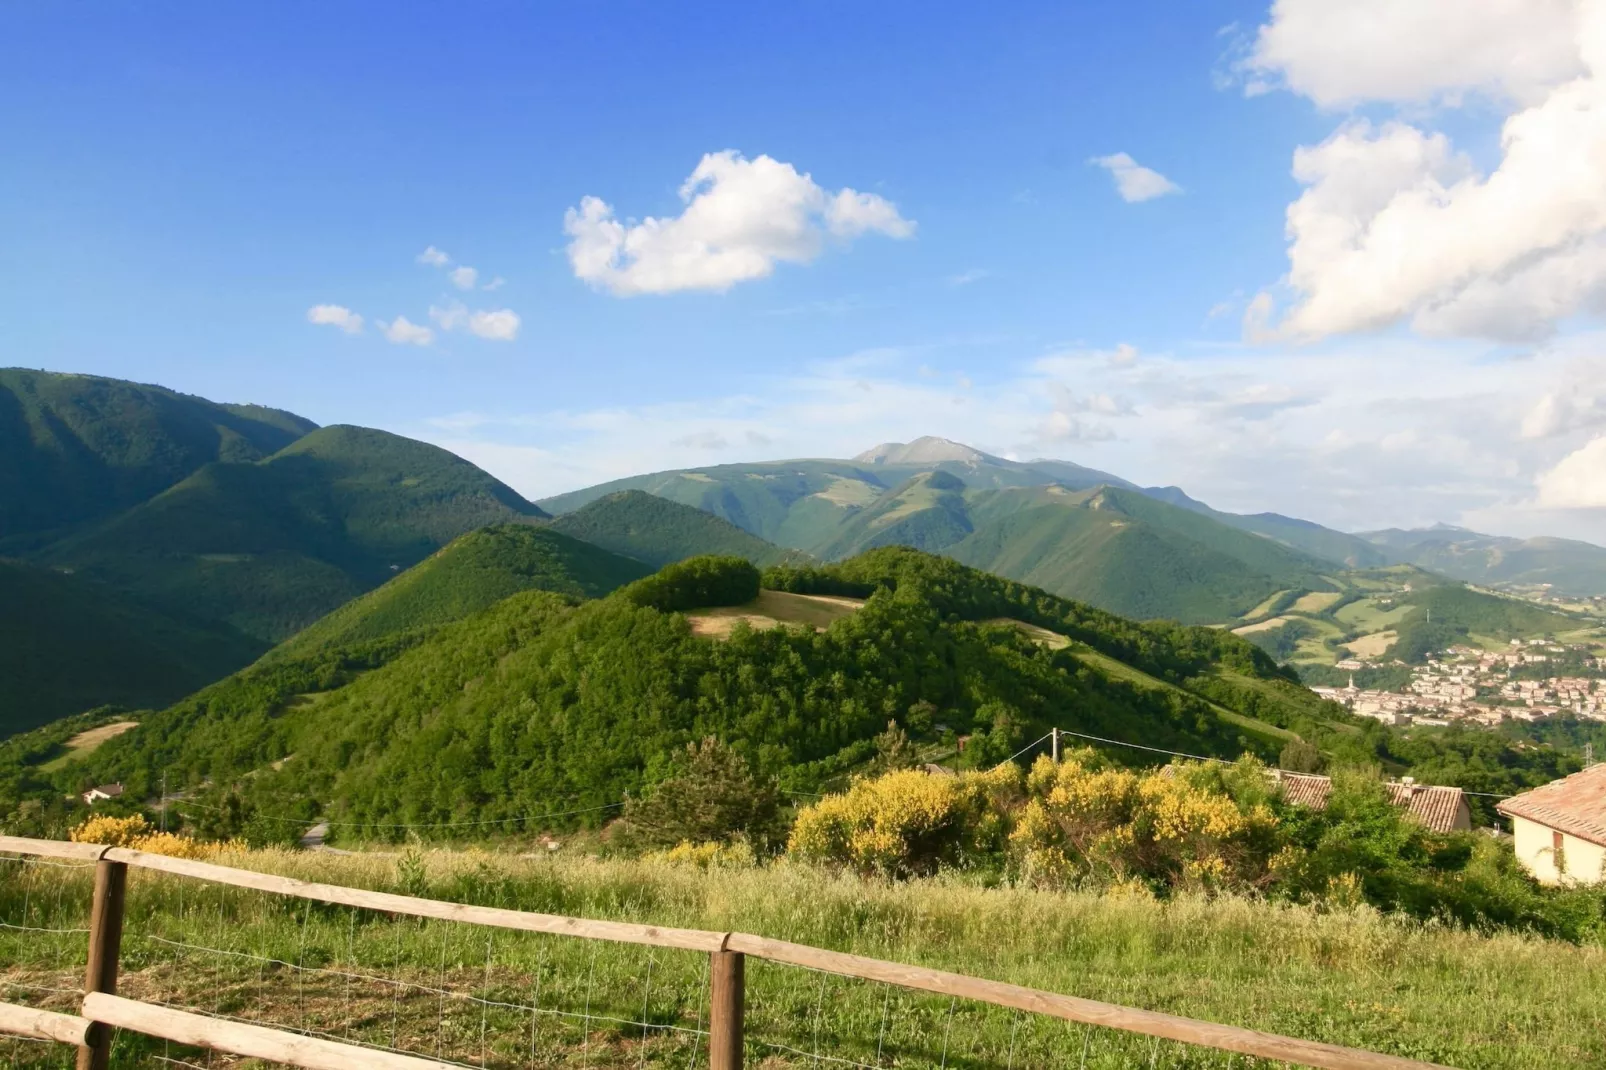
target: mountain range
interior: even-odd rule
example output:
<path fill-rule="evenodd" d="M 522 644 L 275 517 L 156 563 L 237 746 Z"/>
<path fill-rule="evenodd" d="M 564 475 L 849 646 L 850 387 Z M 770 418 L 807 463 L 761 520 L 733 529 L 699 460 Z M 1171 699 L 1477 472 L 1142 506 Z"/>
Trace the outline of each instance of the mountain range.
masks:
<path fill-rule="evenodd" d="M 1174 487 L 1142 487 L 1109 473 L 1058 460 L 1013 461 L 938 438 L 882 444 L 851 459 L 732 464 L 635 476 L 533 503 L 471 463 L 431 445 L 369 428 L 318 425 L 294 414 L 254 405 L 220 404 L 157 387 L 89 376 L 0 369 L 0 556 L 13 597 L 0 602 L 0 634 L 33 636 L 12 644 L 0 706 L 0 730 L 25 727 L 99 703 L 141 706 L 166 702 L 253 660 L 269 647 L 317 625 L 303 643 L 350 642 L 362 635 L 339 623 L 339 612 L 473 531 L 493 527 L 482 553 L 529 557 L 521 582 L 498 567 L 485 596 L 542 586 L 587 597 L 698 553 L 733 554 L 761 567 L 843 560 L 880 547 L 908 545 L 1127 616 L 1209 623 L 1238 622 L 1287 591 L 1343 591 L 1342 570 L 1404 561 L 1482 583 L 1544 583 L 1577 595 L 1606 593 L 1606 550 L 1582 542 L 1502 539 L 1454 529 L 1352 535 L 1273 513 L 1238 515 L 1215 510 Z M 446 598 L 450 583 L 425 569 L 407 581 L 419 586 L 401 617 Z M 549 586 L 542 559 L 593 579 Z M 140 664 L 141 671 L 73 672 L 85 660 L 104 666 Z M 520 526 L 547 532 L 541 545 L 519 541 Z"/>

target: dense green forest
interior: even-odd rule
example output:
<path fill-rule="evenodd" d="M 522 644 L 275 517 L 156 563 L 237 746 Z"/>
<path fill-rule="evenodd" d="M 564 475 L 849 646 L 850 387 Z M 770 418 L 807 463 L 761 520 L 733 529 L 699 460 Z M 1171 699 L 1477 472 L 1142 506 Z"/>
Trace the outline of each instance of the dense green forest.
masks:
<path fill-rule="evenodd" d="M 636 490 L 627 490 L 604 496 L 553 520 L 550 527 L 567 535 L 635 559 L 656 568 L 695 556 L 707 554 L 739 556 L 761 567 L 802 558 L 807 556 L 776 546 L 711 513 Z"/>
<path fill-rule="evenodd" d="M 0 559 L 0 738 L 100 705 L 163 706 L 255 660 L 268 645 L 219 623 L 162 610 L 142 600 L 75 575 Z"/>
<path fill-rule="evenodd" d="M 280 640 L 437 550 L 459 534 L 493 523 L 546 515 L 476 467 L 439 448 L 379 431 L 334 425 L 314 431 L 262 462 L 209 464 L 171 488 L 102 525 L 49 547 L 42 558 L 162 603 L 221 620 L 267 641 Z"/>
<path fill-rule="evenodd" d="M 0 553 L 17 554 L 146 500 L 212 462 L 252 462 L 276 452 L 317 427 L 314 423 L 289 413 L 253 405 L 224 405 L 157 387 L 94 376 L 51 373 L 18 368 L 0 368 Z"/>
<path fill-rule="evenodd" d="M 919 552 L 889 547 L 825 569 L 772 568 L 764 582 L 780 589 L 868 593 L 865 608 L 825 630 L 739 628 L 724 642 L 696 637 L 679 610 L 747 601 L 759 589 L 757 572 L 741 559 L 693 559 L 588 603 L 545 592 L 522 592 L 412 645 L 370 672 L 356 671 L 383 659 L 327 652 L 319 664 L 267 662 L 146 720 L 139 730 L 102 746 L 83 775 L 124 780 L 145 791 L 163 771 L 192 781 L 239 782 L 262 809 L 282 814 L 312 798 L 328 804 L 343 820 L 375 823 L 496 821 L 609 804 L 661 776 L 663 763 L 685 743 L 711 734 L 733 744 L 762 774 L 807 791 L 866 761 L 890 719 L 932 746 L 967 735 L 966 763 L 999 761 L 1052 725 L 1183 750 L 1225 755 L 1269 747 L 1184 690 L 1144 688 L 1079 657 L 1032 641 L 1004 617 L 1049 627 L 1166 679 L 1186 680 L 1219 670 L 1267 684 L 1266 707 L 1302 692 L 1253 646 L 1213 629 L 1138 624 Z"/>
<path fill-rule="evenodd" d="M 318 649 L 334 649 L 407 633 L 424 633 L 476 613 L 517 592 L 538 588 L 580 598 L 597 598 L 650 573 L 646 565 L 548 528 L 519 524 L 502 524 L 471 531 L 376 589 L 345 604 L 272 650 L 275 661 L 293 660 Z"/>

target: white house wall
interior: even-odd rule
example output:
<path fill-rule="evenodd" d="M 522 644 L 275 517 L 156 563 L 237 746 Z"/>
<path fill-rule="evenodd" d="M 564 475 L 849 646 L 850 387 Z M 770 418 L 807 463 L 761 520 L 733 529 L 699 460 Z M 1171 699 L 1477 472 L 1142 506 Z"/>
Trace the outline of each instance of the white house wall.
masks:
<path fill-rule="evenodd" d="M 1527 819 L 1513 816 L 1513 824 L 1515 853 L 1520 863 L 1543 884 L 1558 884 L 1563 882 L 1592 883 L 1606 879 L 1606 848 L 1564 833 L 1562 843 L 1566 869 L 1565 875 L 1558 871 L 1553 846 L 1553 829 Z"/>

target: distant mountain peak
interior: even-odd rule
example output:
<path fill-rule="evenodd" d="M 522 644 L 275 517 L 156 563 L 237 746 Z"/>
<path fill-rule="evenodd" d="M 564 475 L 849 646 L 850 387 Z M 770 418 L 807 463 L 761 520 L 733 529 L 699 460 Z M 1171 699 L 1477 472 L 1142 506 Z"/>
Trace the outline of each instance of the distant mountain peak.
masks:
<path fill-rule="evenodd" d="M 888 442 L 880 444 L 854 457 L 853 461 L 870 464 L 919 464 L 949 462 L 980 463 L 996 459 L 973 448 L 947 439 L 933 436 L 924 436 L 907 443 Z"/>

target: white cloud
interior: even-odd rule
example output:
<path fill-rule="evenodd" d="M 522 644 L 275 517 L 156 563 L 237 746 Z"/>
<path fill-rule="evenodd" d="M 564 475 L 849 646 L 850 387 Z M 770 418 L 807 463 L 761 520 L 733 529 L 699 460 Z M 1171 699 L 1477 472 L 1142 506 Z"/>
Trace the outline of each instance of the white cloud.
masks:
<path fill-rule="evenodd" d="M 503 278 L 498 276 L 489 281 L 480 288 L 485 291 L 494 291 L 500 289 L 507 281 Z"/>
<path fill-rule="evenodd" d="M 846 240 L 874 231 L 896 239 L 912 237 L 916 224 L 900 215 L 895 205 L 879 196 L 845 188 L 832 194 L 790 165 L 763 154 L 749 161 L 733 150 L 706 154 L 679 191 L 685 207 L 680 216 L 619 222 L 611 205 L 591 195 L 565 214 L 564 229 L 570 240 L 568 255 L 576 277 L 617 296 L 696 290 L 723 291 L 740 282 L 769 276 L 778 262 L 808 263 L 821 254 L 828 236 Z"/>
<path fill-rule="evenodd" d="M 1352 97 L 1392 99 L 1491 87 L 1531 102 L 1506 118 L 1501 131 L 1499 164 L 1484 176 L 1444 135 L 1399 121 L 1348 121 L 1324 143 L 1296 150 L 1293 173 L 1306 189 L 1287 212 L 1292 306 L 1275 322 L 1263 294 L 1245 333 L 1308 339 L 1408 322 L 1423 334 L 1515 341 L 1547 337 L 1569 316 L 1606 308 L 1606 0 L 1557 5 L 1549 0 L 1475 0 L 1440 22 L 1444 33 L 1402 33 L 1409 25 L 1378 14 L 1385 9 L 1415 19 L 1428 7 L 1419 0 L 1320 5 L 1284 1 L 1262 34 L 1315 18 L 1325 26 L 1334 64 L 1353 66 Z M 1322 101 L 1342 99 L 1306 57 L 1281 60 L 1288 84 Z M 1399 82 L 1406 65 L 1396 54 L 1416 56 L 1417 82 Z M 1445 37 L 1461 42 L 1452 64 L 1440 52 Z M 1552 39 L 1565 30 L 1572 59 L 1568 60 Z M 1538 25 L 1519 31 L 1514 21 L 1531 14 Z M 1461 40 L 1476 31 L 1478 47 Z M 1376 52 L 1378 69 L 1366 66 Z"/>
<path fill-rule="evenodd" d="M 1122 152 L 1093 158 L 1088 162 L 1108 170 L 1112 176 L 1118 193 L 1123 200 L 1129 203 L 1142 202 L 1162 196 L 1183 192 L 1180 187 L 1158 172 L 1140 165 L 1127 153 Z"/>
<path fill-rule="evenodd" d="M 1604 541 L 1602 514 L 1560 506 L 1556 491 L 1537 508 L 1538 479 L 1606 427 L 1539 438 L 1524 437 L 1523 422 L 1544 395 L 1569 390 L 1570 376 L 1606 343 L 1606 334 L 1563 340 L 1525 360 L 1473 361 L 1474 345 L 1386 337 L 1337 349 L 1213 348 L 1185 355 L 1151 351 L 1128 363 L 1111 362 L 1112 349 L 1070 350 L 1028 360 L 1010 355 L 1011 342 L 983 363 L 991 374 L 964 389 L 947 374 L 921 374 L 922 347 L 884 350 L 819 364 L 799 374 L 752 381 L 748 393 L 585 411 L 532 411 L 513 417 L 457 414 L 419 433 L 482 464 L 530 496 L 550 494 L 641 472 L 747 460 L 850 456 L 875 443 L 938 434 L 1001 455 L 1063 457 L 1147 485 L 1176 485 L 1219 508 L 1242 512 L 1275 511 L 1350 530 L 1450 522 L 1517 534 L 1555 534 Z"/>
<path fill-rule="evenodd" d="M 497 341 L 514 341 L 521 326 L 521 318 L 510 309 L 470 311 L 461 301 L 454 301 L 445 306 L 430 306 L 429 315 L 444 332 L 464 329 L 481 338 Z"/>
<path fill-rule="evenodd" d="M 388 323 L 376 321 L 382 332 L 389 341 L 396 344 L 408 344 L 427 346 L 433 342 L 435 334 L 429 327 L 411 323 L 405 316 L 398 316 Z"/>
<path fill-rule="evenodd" d="M 1606 435 L 1596 437 L 1564 458 L 1551 469 L 1541 475 L 1538 481 L 1538 504 L 1542 507 L 1568 509 L 1606 509 Z"/>
<path fill-rule="evenodd" d="M 488 340 L 503 341 L 515 341 L 521 325 L 521 318 L 513 310 L 502 309 L 490 311 L 474 311 L 468 318 L 468 330 L 477 336 Z"/>
<path fill-rule="evenodd" d="M 415 258 L 417 263 L 438 267 L 443 267 L 450 263 L 450 258 L 446 253 L 430 244 L 422 253 Z"/>
<path fill-rule="evenodd" d="M 993 273 L 984 269 L 972 269 L 964 272 L 949 276 L 947 280 L 948 285 L 955 287 L 962 287 L 989 277 Z"/>
<path fill-rule="evenodd" d="M 306 312 L 307 321 L 313 324 L 334 326 L 346 333 L 355 335 L 362 332 L 364 320 L 362 316 L 343 306 L 331 304 L 315 305 Z"/>
<path fill-rule="evenodd" d="M 1374 101 L 1417 103 L 1454 102 L 1460 93 L 1481 92 L 1530 103 L 1542 98 L 1548 88 L 1581 72 L 1576 31 L 1579 0 L 1402 0 L 1275 0 L 1268 23 L 1259 28 L 1250 56 L 1240 65 L 1252 93 L 1276 85 L 1306 96 L 1325 108 Z"/>
<path fill-rule="evenodd" d="M 478 278 L 478 272 L 475 268 L 464 265 L 460 265 L 452 269 L 448 274 L 449 279 L 458 289 L 471 290 L 475 288 Z"/>

